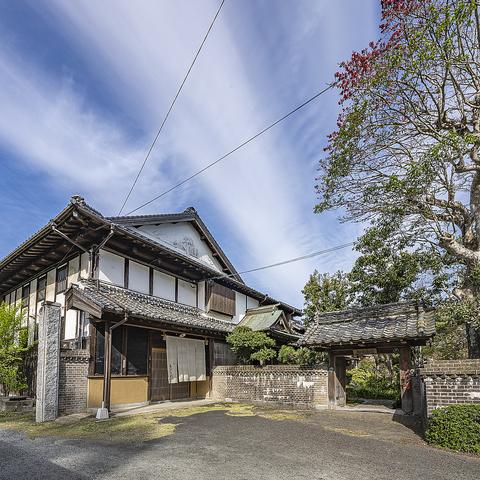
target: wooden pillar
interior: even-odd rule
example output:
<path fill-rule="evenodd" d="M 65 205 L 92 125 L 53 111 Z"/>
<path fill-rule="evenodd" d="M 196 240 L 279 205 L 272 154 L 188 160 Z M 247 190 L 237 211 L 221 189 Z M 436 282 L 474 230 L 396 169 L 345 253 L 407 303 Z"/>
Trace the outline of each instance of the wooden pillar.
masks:
<path fill-rule="evenodd" d="M 106 319 L 105 323 L 104 350 L 104 373 L 103 396 L 103 407 L 110 411 L 110 401 L 111 379 L 111 360 L 112 338 L 112 333 L 110 327 L 110 321 Z"/>
<path fill-rule="evenodd" d="M 328 405 L 329 409 L 335 409 L 336 405 L 336 394 L 335 396 L 336 388 L 335 361 L 335 357 L 333 353 L 329 351 L 329 357 L 328 380 Z"/>
<path fill-rule="evenodd" d="M 336 394 L 336 402 L 338 406 L 346 406 L 346 358 L 343 356 L 336 356 L 335 358 Z"/>
<path fill-rule="evenodd" d="M 401 398 L 402 410 L 406 413 L 411 413 L 413 410 L 413 404 L 412 387 L 410 371 L 411 365 L 411 350 L 409 346 L 400 348 L 400 357 L 399 361 L 400 365 L 400 382 Z"/>

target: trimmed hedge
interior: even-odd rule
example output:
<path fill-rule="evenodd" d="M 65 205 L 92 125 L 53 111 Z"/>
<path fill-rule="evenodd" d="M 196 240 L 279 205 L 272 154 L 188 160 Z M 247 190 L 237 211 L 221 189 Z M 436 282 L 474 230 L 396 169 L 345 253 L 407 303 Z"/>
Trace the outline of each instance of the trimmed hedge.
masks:
<path fill-rule="evenodd" d="M 480 404 L 458 404 L 436 409 L 432 412 L 432 416 L 429 421 L 427 430 L 425 435 L 426 439 L 430 444 L 458 451 L 473 453 L 480 453 Z"/>

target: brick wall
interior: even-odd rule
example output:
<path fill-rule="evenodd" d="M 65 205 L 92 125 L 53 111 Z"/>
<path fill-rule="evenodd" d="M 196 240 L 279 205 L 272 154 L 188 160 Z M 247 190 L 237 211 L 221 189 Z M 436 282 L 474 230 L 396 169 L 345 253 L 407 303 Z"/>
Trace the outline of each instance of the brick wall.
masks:
<path fill-rule="evenodd" d="M 257 403 L 269 403 L 287 407 L 304 408 L 319 408 L 328 406 L 328 371 L 326 367 L 321 366 L 313 368 L 287 365 L 274 365 L 265 367 L 247 366 L 218 366 L 213 370 L 212 379 L 212 397 L 217 400 L 224 401 L 241 401 Z"/>
<path fill-rule="evenodd" d="M 89 361 L 89 350 L 61 350 L 60 357 L 59 382 L 59 414 L 63 415 L 68 414 L 85 412 L 87 407 L 87 381 Z"/>
<path fill-rule="evenodd" d="M 436 408 L 453 404 L 468 403 L 480 403 L 480 360 L 448 360 L 442 361 L 439 360 L 435 361 L 429 361 L 418 371 L 424 385 L 424 390 L 425 412 L 427 416 L 431 415 L 432 411 Z"/>

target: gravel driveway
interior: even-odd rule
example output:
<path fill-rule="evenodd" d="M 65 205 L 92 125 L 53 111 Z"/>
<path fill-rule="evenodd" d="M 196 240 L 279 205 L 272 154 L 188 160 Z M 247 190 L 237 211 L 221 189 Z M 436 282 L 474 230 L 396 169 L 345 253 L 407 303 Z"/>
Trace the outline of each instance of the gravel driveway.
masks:
<path fill-rule="evenodd" d="M 135 444 L 97 442 L 43 437 L 31 440 L 16 431 L 0 430 L 0 479 L 45 479 L 181 479 L 316 479 L 335 480 L 378 479 L 425 480 L 480 479 L 480 458 L 446 452 L 428 447 L 414 432 L 404 417 L 395 418 L 385 414 L 350 412 L 322 412 L 298 419 L 283 419 L 281 415 L 270 417 L 228 415 L 219 410 L 179 418 L 170 417 L 162 421 L 178 424 L 173 435 L 145 443 Z"/>

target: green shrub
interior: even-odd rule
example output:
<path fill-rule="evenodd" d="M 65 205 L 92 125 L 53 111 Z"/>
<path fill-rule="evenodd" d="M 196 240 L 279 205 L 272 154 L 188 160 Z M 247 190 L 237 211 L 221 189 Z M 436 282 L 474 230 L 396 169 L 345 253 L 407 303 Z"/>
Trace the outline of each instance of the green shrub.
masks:
<path fill-rule="evenodd" d="M 22 369 L 23 355 L 26 350 L 27 337 L 21 327 L 23 318 L 21 305 L 13 306 L 9 306 L 4 302 L 0 302 L 0 389 L 3 395 L 7 396 L 12 392 L 19 392 L 26 388 L 25 378 L 22 374 Z"/>
<path fill-rule="evenodd" d="M 426 439 L 430 444 L 458 451 L 473 453 L 480 453 L 480 404 L 458 404 L 436 409 L 433 412 L 425 435 Z"/>
<path fill-rule="evenodd" d="M 299 347 L 296 352 L 296 363 L 300 365 L 308 365 L 310 366 L 317 365 L 326 361 L 326 352 L 318 352 L 309 348 L 305 347 Z"/>
<path fill-rule="evenodd" d="M 251 354 L 250 359 L 256 361 L 258 361 L 262 366 L 266 362 L 273 360 L 277 356 L 277 352 L 274 349 L 266 347 L 263 347 L 263 348 Z"/>
<path fill-rule="evenodd" d="M 296 354 L 296 350 L 294 347 L 286 345 L 282 345 L 279 351 L 278 356 L 278 361 L 282 364 L 296 364 L 297 362 Z"/>
<path fill-rule="evenodd" d="M 326 362 L 326 354 L 323 352 L 318 352 L 307 347 L 303 347 L 296 349 L 294 347 L 286 345 L 282 345 L 279 351 L 278 356 L 278 361 L 283 364 L 307 365 L 311 366 Z"/>
<path fill-rule="evenodd" d="M 265 333 L 251 330 L 249 327 L 241 326 L 237 326 L 226 338 L 227 343 L 236 354 L 239 360 L 245 363 L 251 363 L 256 361 L 260 361 L 260 358 L 253 358 L 253 355 L 263 349 L 273 349 L 275 346 L 275 340 L 267 336 Z M 263 355 L 268 355 L 264 351 Z M 273 358 L 276 356 L 276 351 L 275 354 Z"/>
<path fill-rule="evenodd" d="M 347 371 L 347 397 L 350 399 L 360 398 L 371 399 L 387 399 L 396 400 L 400 398 L 400 391 L 398 371 L 397 365 L 393 370 L 391 379 L 389 376 L 389 372 L 381 365 L 376 366 L 375 362 L 371 359 L 366 358 L 361 360 L 357 366 Z"/>

